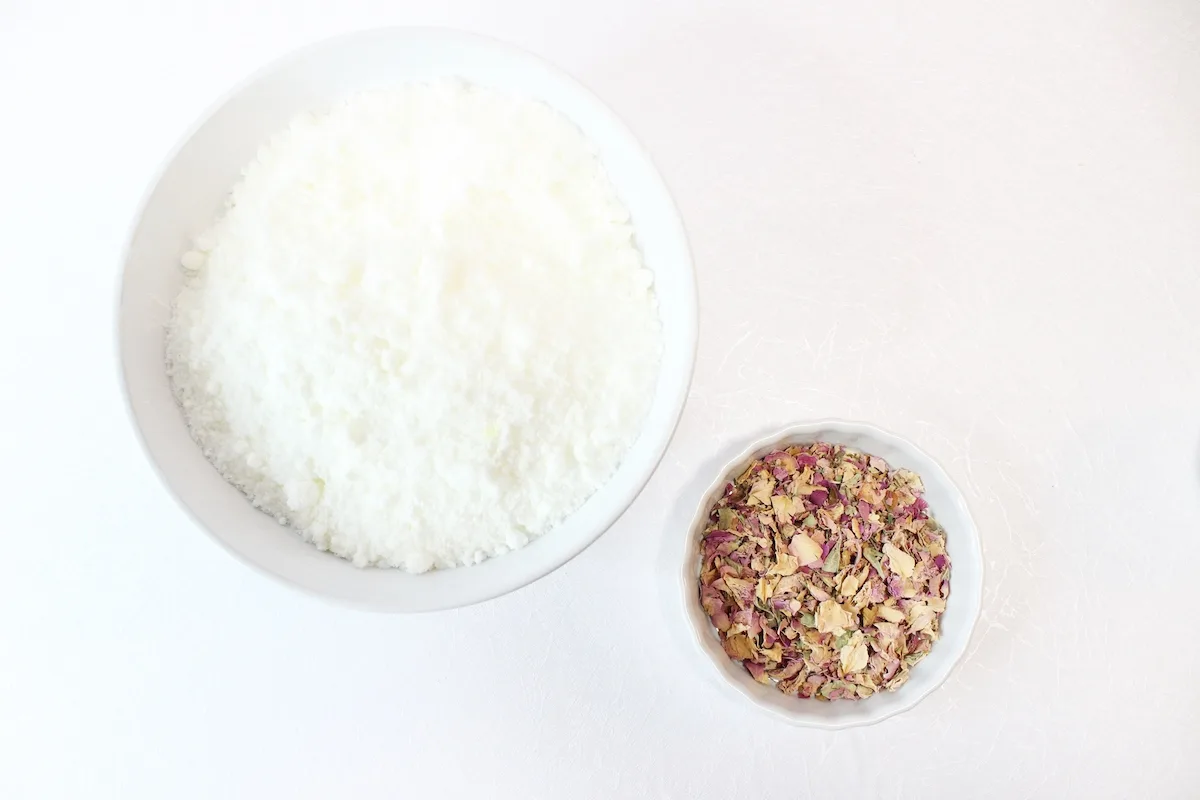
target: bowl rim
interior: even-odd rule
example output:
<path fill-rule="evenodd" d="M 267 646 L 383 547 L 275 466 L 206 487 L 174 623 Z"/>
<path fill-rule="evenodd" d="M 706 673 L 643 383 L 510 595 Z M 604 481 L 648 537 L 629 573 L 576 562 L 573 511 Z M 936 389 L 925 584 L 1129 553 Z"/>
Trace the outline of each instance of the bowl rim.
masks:
<path fill-rule="evenodd" d="M 117 258 L 111 306 L 110 346 L 125 419 L 147 464 L 172 501 L 205 536 L 240 563 L 282 585 L 337 606 L 381 613 L 428 613 L 472 606 L 497 598 L 539 581 L 568 563 L 593 544 L 636 502 L 657 470 L 676 435 L 694 379 L 699 336 L 699 295 L 694 258 L 686 225 L 674 193 L 649 150 L 622 117 L 589 86 L 559 65 L 525 48 L 502 39 L 447 26 L 425 25 L 387 25 L 362 28 L 313 40 L 275 56 L 229 86 L 197 115 L 159 161 L 135 206 Z M 149 446 L 131 396 L 122 341 L 122 314 L 127 266 L 134 242 L 154 193 L 181 152 L 207 122 L 238 95 L 290 63 L 322 49 L 347 45 L 359 39 L 382 35 L 446 37 L 506 51 L 539 64 L 589 98 L 622 131 L 651 168 L 673 210 L 675 226 L 686 260 L 686 275 L 690 288 L 684 298 L 679 338 L 682 343 L 686 379 L 673 389 L 669 404 L 671 423 L 644 468 L 645 475 L 628 497 L 597 517 L 595 529 L 531 576 L 518 573 L 495 588 L 474 594 L 464 599 L 402 607 L 395 604 L 328 593 L 295 580 L 250 559 L 216 534 L 178 493 Z"/>
<path fill-rule="evenodd" d="M 823 418 L 789 425 L 753 441 L 725 464 L 701 495 L 697 508 L 684 533 L 681 569 L 678 576 L 681 601 L 693 648 L 707 665 L 705 670 L 730 698 L 747 701 L 762 713 L 795 726 L 832 731 L 873 725 L 909 711 L 943 685 L 959 666 L 967 651 L 982 611 L 982 591 L 985 578 L 981 538 L 966 498 L 940 462 L 909 440 L 873 424 L 836 418 Z M 700 607 L 696 589 L 699 567 L 695 552 L 698 531 L 704 524 L 713 501 L 734 473 L 748 461 L 774 449 L 790 438 L 808 434 L 830 427 L 841 433 L 862 434 L 885 441 L 928 461 L 933 470 L 922 470 L 921 478 L 935 480 L 950 493 L 952 501 L 966 522 L 966 530 L 955 533 L 973 541 L 973 567 L 978 579 L 976 587 L 966 587 L 965 602 L 971 612 L 966 622 L 966 638 L 962 647 L 944 667 L 944 673 L 930 686 L 876 714 L 841 720 L 826 720 L 811 716 L 802 705 L 793 711 L 762 703 L 751 688 L 758 686 L 746 672 L 744 680 L 732 678 L 704 639 L 711 638 L 712 623 Z"/>

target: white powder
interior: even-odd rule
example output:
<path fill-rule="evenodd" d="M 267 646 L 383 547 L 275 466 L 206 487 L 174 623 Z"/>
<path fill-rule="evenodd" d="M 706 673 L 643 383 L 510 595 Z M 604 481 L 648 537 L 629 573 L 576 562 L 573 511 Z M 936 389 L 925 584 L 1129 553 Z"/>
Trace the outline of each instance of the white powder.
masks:
<path fill-rule="evenodd" d="M 361 93 L 326 113 L 302 115 L 261 149 L 232 193 L 223 216 L 182 259 L 187 276 L 167 335 L 168 373 L 194 437 L 222 474 L 259 506 L 319 546 L 364 565 L 388 565 L 416 572 L 473 563 L 524 545 L 573 511 L 609 478 L 636 437 L 652 398 L 661 352 L 661 332 L 650 272 L 644 268 L 628 217 L 588 140 L 570 122 L 542 103 L 448 81 Z"/>

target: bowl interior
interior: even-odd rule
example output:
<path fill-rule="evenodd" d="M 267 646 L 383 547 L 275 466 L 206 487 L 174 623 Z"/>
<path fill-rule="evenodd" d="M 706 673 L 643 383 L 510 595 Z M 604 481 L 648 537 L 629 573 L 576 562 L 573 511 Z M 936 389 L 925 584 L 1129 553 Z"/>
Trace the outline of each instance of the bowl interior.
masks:
<path fill-rule="evenodd" d="M 449 30 L 397 28 L 351 34 L 306 48 L 263 70 L 221 101 L 180 146 L 147 196 L 127 249 L 118 314 L 118 341 L 129 405 L 145 446 L 169 488 L 215 538 L 246 561 L 296 586 L 336 599 L 385 610 L 421 611 L 465 605 L 504 593 L 544 575 L 577 554 L 609 526 L 638 493 L 661 458 L 680 415 L 689 384 L 695 350 L 696 314 L 694 275 L 683 227 L 670 195 L 645 151 L 611 111 L 571 78 L 540 59 L 499 42 Z M 542 100 L 574 121 L 598 148 L 607 171 L 630 212 L 647 267 L 654 271 L 664 333 L 664 352 L 654 400 L 637 441 L 609 482 L 553 531 L 517 551 L 476 566 L 414 575 L 386 569 L 357 569 L 344 560 L 319 551 L 256 510 L 210 466 L 190 437 L 170 390 L 164 368 L 164 327 L 183 278 L 177 264 L 191 237 L 211 224 L 244 166 L 252 160 L 258 147 L 299 112 L 326 107 L 348 93 L 372 86 L 455 75 L 478 84 L 508 89 Z"/>
<path fill-rule="evenodd" d="M 754 444 L 729 464 L 706 492 L 686 536 L 680 581 L 685 611 L 703 658 L 714 666 L 721 682 L 772 715 L 794 724 L 834 729 L 878 722 L 911 707 L 944 681 L 965 651 L 980 609 L 982 586 L 982 556 L 978 534 L 964 499 L 943 469 L 931 457 L 903 439 L 869 425 L 836 421 L 824 421 L 795 426 Z M 922 477 L 931 511 L 946 530 L 947 548 L 951 561 L 950 594 L 942 620 L 942 635 L 928 656 L 913 668 L 909 681 L 893 693 L 881 693 L 860 701 L 821 702 L 792 697 L 754 681 L 740 664 L 729 659 L 722 649 L 717 633 L 700 604 L 698 594 L 699 560 L 697 547 L 704 530 L 708 512 L 728 482 L 740 474 L 746 462 L 780 447 L 818 441 L 845 445 L 885 459 L 893 468 L 906 467 Z"/>

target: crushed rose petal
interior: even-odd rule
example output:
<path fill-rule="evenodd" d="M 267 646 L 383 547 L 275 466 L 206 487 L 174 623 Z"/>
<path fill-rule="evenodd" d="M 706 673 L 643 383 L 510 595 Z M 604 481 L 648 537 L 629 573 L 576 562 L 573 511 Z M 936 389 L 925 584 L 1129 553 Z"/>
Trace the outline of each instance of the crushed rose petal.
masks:
<path fill-rule="evenodd" d="M 949 593 L 950 564 L 943 530 L 930 515 L 920 477 L 905 469 L 892 470 L 884 460 L 840 445 L 816 443 L 779 449 L 751 462 L 714 505 L 700 545 L 700 599 L 730 658 L 741 662 L 756 681 L 774 685 L 786 694 L 819 700 L 862 699 L 884 690 L 893 691 L 908 680 L 911 668 L 929 652 L 940 633 L 940 621 Z"/>

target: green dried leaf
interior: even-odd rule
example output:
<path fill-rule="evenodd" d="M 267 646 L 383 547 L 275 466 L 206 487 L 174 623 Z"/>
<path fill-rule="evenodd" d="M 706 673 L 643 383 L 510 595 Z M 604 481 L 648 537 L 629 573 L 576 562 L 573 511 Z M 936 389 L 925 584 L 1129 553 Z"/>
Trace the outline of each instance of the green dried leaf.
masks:
<path fill-rule="evenodd" d="M 736 530 L 735 525 L 738 515 L 732 508 L 723 507 L 718 509 L 718 529 L 723 530 L 732 531 Z"/>
<path fill-rule="evenodd" d="M 828 573 L 836 573 L 840 566 L 841 554 L 842 553 L 840 541 L 830 552 L 823 565 L 822 570 Z"/>
<path fill-rule="evenodd" d="M 865 556 L 881 577 L 886 577 L 882 562 L 882 553 L 874 548 L 868 546 L 864 548 L 863 552 Z"/>

